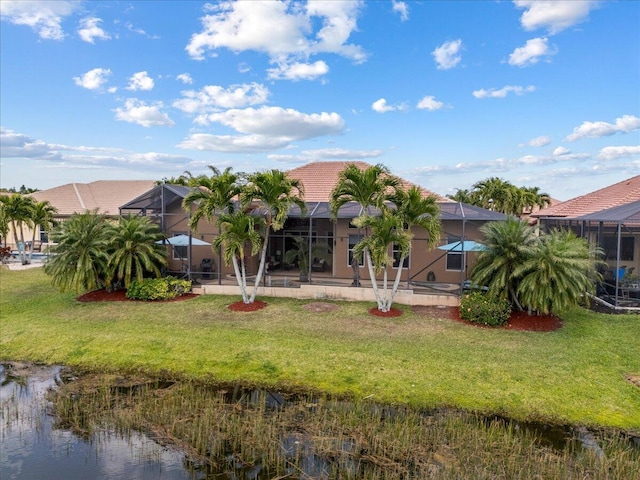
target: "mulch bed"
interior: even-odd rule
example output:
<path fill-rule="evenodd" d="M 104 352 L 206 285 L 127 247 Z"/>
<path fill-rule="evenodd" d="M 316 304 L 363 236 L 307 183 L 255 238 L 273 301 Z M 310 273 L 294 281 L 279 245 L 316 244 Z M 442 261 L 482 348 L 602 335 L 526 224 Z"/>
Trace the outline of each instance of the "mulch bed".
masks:
<path fill-rule="evenodd" d="M 107 291 L 103 289 L 92 291 L 81 295 L 76 299 L 80 302 L 91 302 L 114 301 L 126 302 L 139 301 L 142 300 L 133 300 L 126 297 L 126 290 L 121 290 Z M 150 302 L 171 302 L 187 300 L 198 296 L 197 294 L 191 293 L 186 293 L 181 296 L 166 300 L 153 300 Z"/>
<path fill-rule="evenodd" d="M 431 318 L 444 319 L 448 319 L 480 328 L 500 328 L 504 329 L 526 331 L 547 332 L 557 330 L 563 326 L 562 321 L 557 317 L 550 315 L 528 315 L 527 312 L 516 311 L 512 313 L 506 326 L 500 327 L 490 327 L 469 322 L 460 318 L 458 307 L 424 306 L 415 306 L 411 309 L 416 313 L 427 316 Z"/>
<path fill-rule="evenodd" d="M 253 303 L 246 304 L 241 301 L 236 302 L 228 305 L 228 309 L 237 312 L 252 312 L 260 310 L 266 307 L 267 303 L 263 301 L 255 299 Z"/>
<path fill-rule="evenodd" d="M 403 312 L 395 307 L 391 307 L 389 311 L 385 312 L 380 311 L 377 307 L 372 307 L 374 308 L 369 309 L 369 313 L 372 315 L 380 317 L 389 318 L 397 317 L 401 316 Z"/>

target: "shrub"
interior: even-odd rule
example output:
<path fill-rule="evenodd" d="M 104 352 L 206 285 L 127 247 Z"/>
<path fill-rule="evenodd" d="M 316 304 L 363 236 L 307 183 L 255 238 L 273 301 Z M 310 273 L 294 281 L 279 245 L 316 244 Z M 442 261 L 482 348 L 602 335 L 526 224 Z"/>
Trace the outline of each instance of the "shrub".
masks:
<path fill-rule="evenodd" d="M 183 280 L 172 277 L 164 278 L 150 278 L 140 281 L 136 280 L 132 281 L 126 293 L 127 298 L 138 300 L 165 300 L 180 296 L 190 291 L 191 287 L 191 282 L 187 280 Z"/>
<path fill-rule="evenodd" d="M 460 315 L 462 319 L 475 323 L 491 326 L 501 326 L 506 324 L 509 318 L 511 311 L 511 305 L 507 300 L 492 296 L 484 292 L 476 291 L 464 295 L 461 300 L 460 307 Z"/>

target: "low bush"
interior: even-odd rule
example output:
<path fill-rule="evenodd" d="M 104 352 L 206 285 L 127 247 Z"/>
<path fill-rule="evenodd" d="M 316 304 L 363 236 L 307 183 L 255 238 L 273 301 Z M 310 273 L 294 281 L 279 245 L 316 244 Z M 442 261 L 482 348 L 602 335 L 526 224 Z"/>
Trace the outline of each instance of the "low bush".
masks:
<path fill-rule="evenodd" d="M 183 280 L 172 277 L 164 278 L 150 278 L 140 281 L 136 280 L 132 281 L 127 291 L 126 296 L 131 299 L 140 300 L 164 300 L 174 298 L 182 295 L 190 291 L 191 287 L 191 282 L 187 280 Z"/>
<path fill-rule="evenodd" d="M 485 292 L 476 291 L 464 295 L 461 300 L 460 307 L 460 315 L 462 319 L 475 323 L 491 326 L 501 326 L 506 324 L 509 318 L 511 311 L 511 307 L 508 301 L 497 297 L 491 296 Z"/>

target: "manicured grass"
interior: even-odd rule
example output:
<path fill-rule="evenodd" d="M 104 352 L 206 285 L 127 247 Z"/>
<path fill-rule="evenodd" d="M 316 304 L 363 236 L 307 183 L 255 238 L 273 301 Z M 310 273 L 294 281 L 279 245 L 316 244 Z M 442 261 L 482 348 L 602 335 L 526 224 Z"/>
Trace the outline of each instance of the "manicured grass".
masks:
<path fill-rule="evenodd" d="M 422 407 L 448 406 L 512 417 L 516 419 L 640 429 L 640 390 L 625 379 L 626 374 L 640 374 L 640 315 L 603 315 L 580 309 L 564 314 L 565 327 L 557 331 L 545 333 L 476 328 L 451 321 L 423 317 L 402 306 L 404 315 L 390 319 L 369 315 L 370 303 L 341 303 L 335 312 L 313 313 L 302 308 L 309 301 L 267 298 L 268 308 L 252 313 L 230 312 L 225 306 L 239 298 L 208 296 L 176 303 L 77 303 L 74 293 L 58 293 L 40 269 L 21 271 L 0 271 L 0 359 L 43 361 L 106 371 L 144 372 L 156 375 L 216 381 L 241 381 L 253 384 L 318 390 Z"/>

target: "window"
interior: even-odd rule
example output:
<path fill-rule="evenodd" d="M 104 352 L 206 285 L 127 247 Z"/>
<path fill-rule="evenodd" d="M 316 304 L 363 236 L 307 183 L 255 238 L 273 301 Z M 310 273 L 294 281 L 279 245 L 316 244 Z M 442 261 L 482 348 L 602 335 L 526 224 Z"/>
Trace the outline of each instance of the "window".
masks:
<path fill-rule="evenodd" d="M 464 257 L 462 251 L 448 251 L 446 258 L 446 271 L 462 271 L 464 268 Z M 448 244 L 456 242 L 460 242 L 461 238 L 453 236 L 455 237 L 448 237 L 447 242 Z"/>
<path fill-rule="evenodd" d="M 620 261 L 634 261 L 634 237 L 628 236 L 620 237 Z M 602 243 L 602 247 L 606 255 L 606 259 L 613 260 L 617 259 L 617 236 L 604 236 Z"/>
<path fill-rule="evenodd" d="M 187 260 L 188 256 L 188 246 L 173 246 L 172 249 L 173 260 Z M 189 232 L 177 231 L 172 232 L 172 236 L 184 235 L 188 235 Z"/>
<path fill-rule="evenodd" d="M 398 268 L 398 266 L 400 259 L 400 252 L 395 243 L 392 246 L 392 255 L 394 260 L 393 263 L 393 268 Z M 409 267 L 409 263 L 410 255 L 407 255 L 404 259 L 402 267 L 408 269 Z"/>
<path fill-rule="evenodd" d="M 172 247 L 173 255 L 173 259 L 176 260 L 186 260 L 188 256 L 187 246 L 174 246 Z"/>
<path fill-rule="evenodd" d="M 349 266 L 353 265 L 352 264 L 353 258 L 353 249 L 358 242 L 364 237 L 361 235 L 349 235 L 348 238 L 349 243 L 348 248 L 348 256 L 347 261 Z M 359 264 L 360 266 L 364 266 L 364 258 L 361 258 Z"/>

